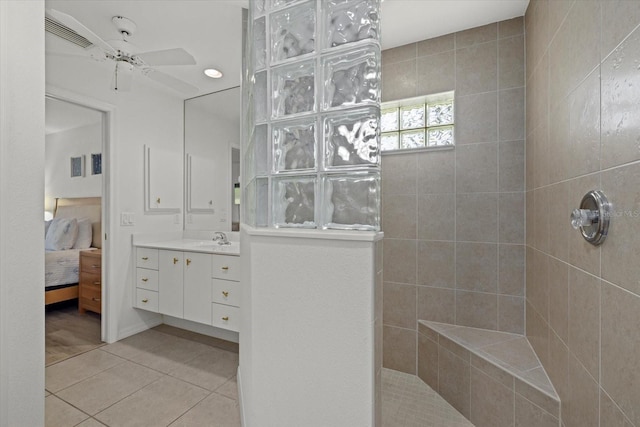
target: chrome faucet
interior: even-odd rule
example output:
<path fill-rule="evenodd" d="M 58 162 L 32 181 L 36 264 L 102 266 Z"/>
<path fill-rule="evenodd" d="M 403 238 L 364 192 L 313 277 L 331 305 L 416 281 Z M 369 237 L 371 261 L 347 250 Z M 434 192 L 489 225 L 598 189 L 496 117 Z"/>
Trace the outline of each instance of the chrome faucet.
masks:
<path fill-rule="evenodd" d="M 230 245 L 230 243 L 225 233 L 223 232 L 215 232 L 214 234 L 213 241 L 217 241 L 219 245 Z"/>

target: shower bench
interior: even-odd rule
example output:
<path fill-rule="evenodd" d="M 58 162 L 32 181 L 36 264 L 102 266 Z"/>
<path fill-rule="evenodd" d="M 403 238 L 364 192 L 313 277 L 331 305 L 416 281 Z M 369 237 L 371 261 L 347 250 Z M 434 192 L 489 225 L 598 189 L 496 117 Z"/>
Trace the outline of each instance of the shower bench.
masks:
<path fill-rule="evenodd" d="M 558 427 L 560 423 L 560 400 L 544 369 L 526 337 L 522 335 L 420 320 L 418 326 L 418 376 L 468 419 L 477 427 L 493 426 L 534 425 L 538 427 Z"/>

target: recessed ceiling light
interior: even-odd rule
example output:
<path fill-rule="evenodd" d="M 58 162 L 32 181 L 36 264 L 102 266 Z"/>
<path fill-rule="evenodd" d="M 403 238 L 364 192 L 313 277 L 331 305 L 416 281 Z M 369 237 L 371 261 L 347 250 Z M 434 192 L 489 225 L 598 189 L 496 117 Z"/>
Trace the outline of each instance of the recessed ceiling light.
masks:
<path fill-rule="evenodd" d="M 204 74 L 212 78 L 220 78 L 223 76 L 222 72 L 218 70 L 213 68 L 209 68 L 204 70 Z"/>

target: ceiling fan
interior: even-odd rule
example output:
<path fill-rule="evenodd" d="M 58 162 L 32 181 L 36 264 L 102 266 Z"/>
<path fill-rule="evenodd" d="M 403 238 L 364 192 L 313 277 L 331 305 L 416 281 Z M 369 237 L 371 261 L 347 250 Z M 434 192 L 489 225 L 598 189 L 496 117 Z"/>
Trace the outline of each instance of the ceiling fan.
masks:
<path fill-rule="evenodd" d="M 134 72 L 138 71 L 143 75 L 182 94 L 195 94 L 199 89 L 192 85 L 154 68 L 156 66 L 187 65 L 195 65 L 196 62 L 192 55 L 182 48 L 177 48 L 145 52 L 139 52 L 138 48 L 126 39 L 136 32 L 137 26 L 132 20 L 122 16 L 114 16 L 111 20 L 122 37 L 122 40 L 113 40 L 105 41 L 72 16 L 51 8 L 47 13 L 45 26 L 47 30 L 84 48 L 88 55 L 96 61 L 114 61 L 115 65 L 112 83 L 112 89 L 118 92 L 130 91 Z M 78 42 L 77 36 L 86 39 Z"/>

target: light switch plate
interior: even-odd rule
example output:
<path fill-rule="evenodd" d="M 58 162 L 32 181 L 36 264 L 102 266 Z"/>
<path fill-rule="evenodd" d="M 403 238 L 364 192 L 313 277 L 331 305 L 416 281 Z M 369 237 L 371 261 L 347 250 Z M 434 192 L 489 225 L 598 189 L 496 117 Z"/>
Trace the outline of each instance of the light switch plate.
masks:
<path fill-rule="evenodd" d="M 121 212 L 121 226 L 131 226 L 135 225 L 135 214 L 132 212 Z"/>

